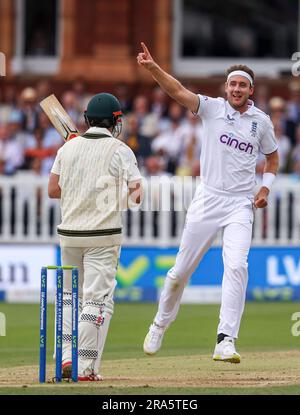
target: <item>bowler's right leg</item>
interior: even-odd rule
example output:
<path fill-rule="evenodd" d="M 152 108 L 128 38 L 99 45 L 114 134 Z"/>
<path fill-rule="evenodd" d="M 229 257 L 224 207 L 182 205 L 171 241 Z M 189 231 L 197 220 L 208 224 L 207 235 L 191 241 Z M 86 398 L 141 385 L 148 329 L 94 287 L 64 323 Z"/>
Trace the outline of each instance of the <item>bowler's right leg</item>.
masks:
<path fill-rule="evenodd" d="M 159 302 L 158 310 L 153 322 L 150 327 L 144 342 L 144 351 L 146 354 L 153 355 L 160 349 L 164 333 L 170 324 L 175 320 L 180 306 L 180 302 L 184 288 L 203 256 L 211 245 L 217 232 L 217 226 L 215 221 L 210 220 L 206 221 L 196 222 L 187 221 L 184 229 L 179 251 L 177 255 L 174 267 L 170 269 L 166 277 L 164 285 Z"/>

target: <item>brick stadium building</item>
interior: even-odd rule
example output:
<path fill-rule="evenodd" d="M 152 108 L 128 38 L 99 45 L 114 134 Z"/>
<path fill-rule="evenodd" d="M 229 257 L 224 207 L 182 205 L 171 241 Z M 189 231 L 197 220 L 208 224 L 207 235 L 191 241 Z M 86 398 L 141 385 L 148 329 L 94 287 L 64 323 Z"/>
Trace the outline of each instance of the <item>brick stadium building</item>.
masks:
<path fill-rule="evenodd" d="M 105 88 L 113 90 L 116 84 L 128 84 L 134 93 L 141 91 L 146 92 L 153 84 L 152 80 L 146 72 L 139 69 L 135 61 L 141 39 L 148 44 L 154 56 L 164 69 L 172 72 L 186 84 L 194 86 L 208 94 L 218 94 L 220 83 L 223 82 L 222 70 L 212 76 L 205 76 L 201 73 L 184 71 L 184 65 L 175 62 L 174 53 L 178 40 L 174 27 L 180 19 L 180 14 L 187 3 L 180 0 L 154 0 L 150 1 L 128 0 L 50 0 L 43 2 L 32 0 L 0 0 L 0 51 L 5 53 L 7 62 L 7 76 L 1 81 L 4 86 L 11 83 L 22 87 L 43 78 L 51 78 L 56 93 L 78 77 L 84 78 L 91 89 Z M 273 94 L 286 95 L 286 77 L 272 77 L 266 76 L 259 79 L 269 84 Z M 220 68 L 225 69 L 225 63 Z"/>
<path fill-rule="evenodd" d="M 28 11 L 25 4 L 8 0 L 0 0 L 0 51 L 5 52 L 7 63 L 7 75 L 3 83 L 17 82 L 21 84 L 49 75 L 57 85 L 72 81 L 77 77 L 82 77 L 92 85 L 96 82 L 109 86 L 118 83 L 127 83 L 131 85 L 153 83 L 146 73 L 137 67 L 135 58 L 139 50 L 140 40 L 144 41 L 150 45 L 156 58 L 166 69 L 170 69 L 171 29 L 170 0 L 154 0 L 150 2 L 142 2 L 138 0 L 105 1 L 99 0 L 73 0 L 53 1 L 56 5 L 55 14 L 51 36 L 54 36 L 55 50 L 51 51 L 52 57 L 48 59 L 48 68 L 56 68 L 48 71 L 44 69 L 43 59 L 26 56 L 26 39 L 31 35 L 25 31 L 27 15 L 35 12 L 30 8 L 34 3 L 29 1 Z M 22 28 L 21 20 L 25 21 Z"/>

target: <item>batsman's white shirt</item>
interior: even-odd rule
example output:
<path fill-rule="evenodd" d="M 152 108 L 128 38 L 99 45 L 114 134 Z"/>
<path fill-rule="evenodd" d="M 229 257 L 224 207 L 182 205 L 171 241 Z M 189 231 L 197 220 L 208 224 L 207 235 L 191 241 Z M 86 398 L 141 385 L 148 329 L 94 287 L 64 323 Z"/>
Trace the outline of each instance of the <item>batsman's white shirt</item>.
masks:
<path fill-rule="evenodd" d="M 199 109 L 197 114 L 201 117 L 203 126 L 201 155 L 200 159 L 202 183 L 222 191 L 247 194 L 252 193 L 255 186 L 255 170 L 257 157 L 260 151 L 265 154 L 269 154 L 277 150 L 277 143 L 275 138 L 273 125 L 268 115 L 254 106 L 253 102 L 249 100 L 249 107 L 247 111 L 241 114 L 232 107 L 227 101 L 222 98 L 215 98 L 199 95 L 200 103 Z"/>
<path fill-rule="evenodd" d="M 66 143 L 59 150 L 53 166 L 51 172 L 60 176 L 59 185 L 62 191 L 61 202 L 62 221 L 58 228 L 62 244 L 74 244 L 69 246 L 96 246 L 113 245 L 120 242 L 120 234 L 105 234 L 106 230 L 112 230 L 121 228 L 121 211 L 118 205 L 120 191 L 115 188 L 115 178 L 122 184 L 141 179 L 135 155 L 126 144 L 112 137 L 107 129 L 92 127 L 82 136 L 77 137 Z M 79 231 L 82 235 L 75 238 Z M 62 233 L 67 231 L 68 235 Z"/>

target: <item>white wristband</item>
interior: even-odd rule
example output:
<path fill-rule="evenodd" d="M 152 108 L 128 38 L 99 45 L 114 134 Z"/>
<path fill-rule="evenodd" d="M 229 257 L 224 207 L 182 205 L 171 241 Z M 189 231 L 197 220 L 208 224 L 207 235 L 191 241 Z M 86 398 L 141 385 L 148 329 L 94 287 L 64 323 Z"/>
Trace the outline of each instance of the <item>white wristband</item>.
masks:
<path fill-rule="evenodd" d="M 276 177 L 273 173 L 267 172 L 263 174 L 262 185 L 262 187 L 265 187 L 269 189 L 270 190 L 274 181 Z"/>

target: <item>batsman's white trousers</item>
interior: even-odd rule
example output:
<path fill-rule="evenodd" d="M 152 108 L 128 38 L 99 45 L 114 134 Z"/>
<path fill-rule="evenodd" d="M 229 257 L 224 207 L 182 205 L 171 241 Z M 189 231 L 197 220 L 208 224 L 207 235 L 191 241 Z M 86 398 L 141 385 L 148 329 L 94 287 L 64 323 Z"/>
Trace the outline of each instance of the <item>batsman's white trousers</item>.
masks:
<path fill-rule="evenodd" d="M 205 186 L 201 184 L 197 189 L 195 195 L 187 213 L 186 221 L 179 250 L 174 267 L 170 269 L 167 275 L 160 299 L 157 313 L 154 320 L 156 324 L 165 327 L 169 326 L 175 319 L 178 312 L 183 291 L 191 276 L 197 267 L 200 261 L 211 245 L 219 230 L 223 229 L 223 254 L 224 270 L 222 286 L 222 296 L 220 314 L 220 320 L 217 332 L 237 338 L 245 302 L 246 289 L 248 280 L 248 264 L 247 260 L 252 238 L 253 210 L 253 194 L 235 195 Z"/>
<path fill-rule="evenodd" d="M 105 303 L 105 310 L 111 314 L 113 313 L 114 302 L 113 301 L 113 295 L 116 284 L 116 278 L 115 280 L 120 251 L 120 245 L 103 247 L 62 247 L 61 252 L 62 264 L 77 266 L 79 274 L 79 297 L 83 299 L 83 302 L 90 301 Z M 65 271 L 66 276 L 64 280 L 64 290 L 71 292 L 72 288 L 71 271 Z"/>
<path fill-rule="evenodd" d="M 115 279 L 120 251 L 120 245 L 115 246 L 95 247 L 69 247 L 63 246 L 61 250 L 62 264 L 77 266 L 79 273 L 79 298 L 82 308 L 79 314 L 78 371 L 80 376 L 86 376 L 99 373 L 100 365 L 110 321 L 113 312 L 114 306 L 113 296 L 116 284 L 116 279 Z M 63 362 L 67 362 L 71 360 L 71 338 L 72 318 L 71 295 L 72 288 L 71 271 L 65 271 L 63 302 Z"/>

